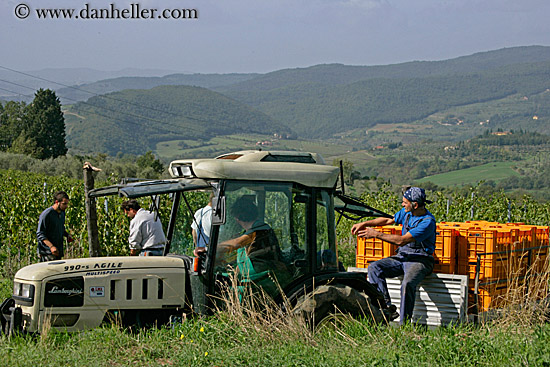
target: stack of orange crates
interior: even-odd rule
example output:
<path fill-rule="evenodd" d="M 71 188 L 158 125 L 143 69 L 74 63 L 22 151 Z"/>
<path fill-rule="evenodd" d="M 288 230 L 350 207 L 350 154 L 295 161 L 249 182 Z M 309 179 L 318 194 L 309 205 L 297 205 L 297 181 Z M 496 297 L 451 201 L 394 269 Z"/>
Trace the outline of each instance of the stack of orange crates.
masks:
<path fill-rule="evenodd" d="M 436 231 L 436 247 L 433 255 L 436 261 L 434 265 L 433 272 L 437 273 L 456 274 L 457 263 L 456 229 L 438 225 Z"/>
<path fill-rule="evenodd" d="M 459 234 L 463 239 L 460 243 L 458 251 L 458 260 L 459 274 L 470 275 L 470 280 L 475 278 L 476 267 L 478 255 L 487 253 L 508 251 L 512 249 L 513 239 L 512 233 L 508 230 L 504 229 L 474 227 L 472 228 L 463 228 L 459 230 Z M 511 265 L 509 262 L 509 254 L 488 254 L 480 256 L 480 280 L 491 279 L 503 279 L 507 278 L 507 271 Z"/>
<path fill-rule="evenodd" d="M 469 293 L 473 295 L 474 291 L 476 270 L 478 254 L 480 258 L 479 283 L 489 283 L 479 287 L 478 292 L 478 311 L 484 311 L 498 306 L 507 292 L 508 281 L 525 276 L 528 271 L 538 273 L 548 270 L 548 259 L 549 251 L 548 247 L 529 250 L 527 249 L 549 245 L 549 226 L 542 226 L 526 225 L 522 223 L 503 223 L 484 221 L 469 221 L 465 222 L 442 222 L 437 224 L 436 249 L 434 255 L 436 262 L 434 269 L 434 273 L 460 274 L 469 276 Z M 395 254 L 397 247 L 378 239 L 370 239 L 358 238 L 357 253 L 357 267 L 367 268 L 369 264 L 375 261 Z M 401 234 L 401 226 L 387 226 L 374 228 L 384 233 L 395 234 Z M 470 307 L 474 305 L 476 299 L 472 296 L 469 302 Z M 490 254 L 494 252 L 503 252 L 499 254 Z M 510 252 L 524 249 L 525 251 Z"/>
<path fill-rule="evenodd" d="M 356 256 L 356 266 L 360 268 L 367 268 L 370 263 L 392 255 L 394 254 L 393 250 L 396 246 L 382 240 L 373 238 L 369 239 L 358 237 Z M 390 234 L 401 234 L 401 226 L 391 225 L 393 226 L 376 227 L 375 229 L 383 233 Z"/>
<path fill-rule="evenodd" d="M 434 256 L 436 263 L 434 267 L 434 272 L 447 273 L 453 274 L 456 270 L 456 239 L 455 230 L 451 228 L 441 227 L 437 226 L 436 246 Z M 367 239 L 358 237 L 356 257 L 356 266 L 360 268 L 367 268 L 370 263 L 396 254 L 398 246 L 389 243 L 376 238 Z M 401 234 L 402 229 L 402 225 L 391 225 L 393 226 L 375 227 L 376 230 L 387 234 Z"/>
<path fill-rule="evenodd" d="M 544 247 L 546 248 L 541 248 L 534 251 L 534 267 L 533 271 L 539 273 L 544 272 L 549 270 L 549 263 L 548 263 L 550 259 L 549 254 L 549 247 Z M 535 234 L 533 242 L 533 247 L 545 246 L 549 244 L 549 226 L 535 226 L 534 230 Z"/>

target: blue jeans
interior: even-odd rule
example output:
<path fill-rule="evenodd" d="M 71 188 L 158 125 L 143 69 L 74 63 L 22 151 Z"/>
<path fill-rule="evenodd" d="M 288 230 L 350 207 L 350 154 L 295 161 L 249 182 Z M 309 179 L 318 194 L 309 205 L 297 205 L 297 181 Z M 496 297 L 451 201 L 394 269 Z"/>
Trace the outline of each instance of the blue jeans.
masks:
<path fill-rule="evenodd" d="M 402 324 L 407 320 L 412 319 L 413 310 L 416 296 L 416 289 L 419 283 L 428 275 L 433 271 L 433 262 L 431 258 L 426 257 L 426 261 L 418 261 L 418 256 L 413 257 L 398 255 L 379 260 L 369 265 L 368 270 L 368 278 L 370 282 L 377 286 L 378 290 L 382 293 L 388 306 L 391 304 L 391 301 L 387 286 L 386 279 L 396 277 L 403 275 L 403 279 L 401 287 L 400 318 L 400 324 Z"/>
<path fill-rule="evenodd" d="M 144 249 L 140 252 L 139 256 L 163 256 L 164 254 L 164 247 L 160 248 L 154 248 Z"/>

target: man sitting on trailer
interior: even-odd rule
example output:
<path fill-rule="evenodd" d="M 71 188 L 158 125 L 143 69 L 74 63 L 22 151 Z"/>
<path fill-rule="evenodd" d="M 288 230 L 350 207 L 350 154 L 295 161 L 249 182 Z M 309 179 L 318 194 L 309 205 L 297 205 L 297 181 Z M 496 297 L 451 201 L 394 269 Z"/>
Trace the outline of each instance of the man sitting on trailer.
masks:
<path fill-rule="evenodd" d="M 387 305 L 395 313 L 396 307 L 392 305 L 385 278 L 391 278 L 403 275 L 403 279 L 401 287 L 400 318 L 400 325 L 412 319 L 417 287 L 422 280 L 432 272 L 434 264 L 433 253 L 435 249 L 436 235 L 436 221 L 434 216 L 425 208 L 425 204 L 431 203 L 426 197 L 424 190 L 418 187 L 411 187 L 403 193 L 402 209 L 394 215 L 393 219 L 380 217 L 360 223 L 354 225 L 351 230 L 352 234 L 366 238 L 376 238 L 399 246 L 397 254 L 377 261 L 369 265 L 368 270 L 369 281 L 377 286 L 378 290 L 383 294 Z M 386 234 L 369 227 L 391 225 L 395 223 L 403 225 L 401 235 Z"/>

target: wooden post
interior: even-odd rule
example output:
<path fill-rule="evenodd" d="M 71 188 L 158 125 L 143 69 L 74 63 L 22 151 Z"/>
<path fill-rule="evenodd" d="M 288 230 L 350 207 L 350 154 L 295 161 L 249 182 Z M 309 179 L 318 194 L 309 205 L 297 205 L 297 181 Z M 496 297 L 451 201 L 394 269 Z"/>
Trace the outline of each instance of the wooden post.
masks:
<path fill-rule="evenodd" d="M 89 162 L 85 162 L 83 167 L 84 177 L 85 199 L 85 206 L 87 221 L 87 225 L 89 244 L 89 253 L 90 257 L 100 257 L 100 250 L 98 237 L 97 214 L 96 202 L 94 198 L 88 198 L 88 192 L 94 188 L 94 182 L 93 171 L 100 171 L 100 169 L 93 167 Z"/>

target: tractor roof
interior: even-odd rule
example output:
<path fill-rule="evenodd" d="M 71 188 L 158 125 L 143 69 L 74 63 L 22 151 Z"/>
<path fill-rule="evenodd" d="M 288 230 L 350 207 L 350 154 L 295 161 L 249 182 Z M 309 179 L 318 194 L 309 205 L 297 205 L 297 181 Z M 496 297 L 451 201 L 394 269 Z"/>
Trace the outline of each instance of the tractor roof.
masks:
<path fill-rule="evenodd" d="M 322 157 L 315 153 L 284 151 L 257 151 L 249 150 L 235 152 L 222 155 L 215 158 L 201 159 L 185 159 L 173 161 L 170 165 L 170 172 L 173 177 L 183 178 L 217 179 L 225 179 L 288 182 L 294 182 L 311 187 L 318 187 L 331 188 L 335 186 L 338 175 L 338 167 L 326 165 Z"/>

